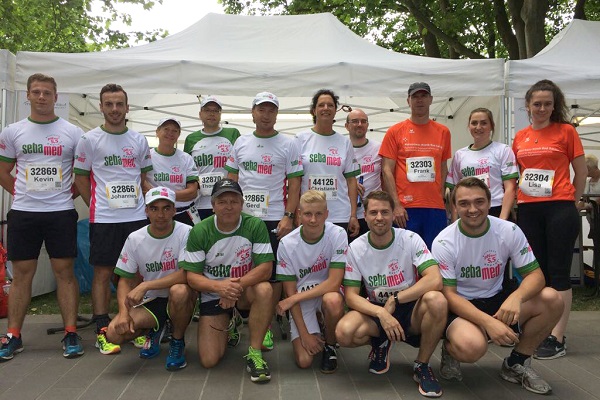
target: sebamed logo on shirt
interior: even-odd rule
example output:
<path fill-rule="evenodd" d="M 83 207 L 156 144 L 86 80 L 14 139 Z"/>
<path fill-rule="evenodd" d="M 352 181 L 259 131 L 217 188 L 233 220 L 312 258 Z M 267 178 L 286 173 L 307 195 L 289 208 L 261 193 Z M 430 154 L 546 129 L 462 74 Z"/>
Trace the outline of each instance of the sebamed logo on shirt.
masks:
<path fill-rule="evenodd" d="M 145 267 L 147 272 L 156 272 L 165 271 L 176 270 L 177 264 L 177 260 L 174 256 L 173 248 L 167 246 L 163 251 L 160 262 L 154 261 L 155 262 L 146 263 Z"/>
<path fill-rule="evenodd" d="M 388 274 L 379 274 L 368 276 L 367 280 L 370 286 L 375 287 L 387 286 L 388 287 L 395 287 L 401 285 L 405 281 L 405 277 L 397 259 L 392 259 L 388 264 Z"/>
<path fill-rule="evenodd" d="M 474 167 L 466 167 L 463 169 L 461 169 L 461 172 L 464 178 L 465 177 L 477 176 L 485 174 L 489 174 L 490 170 L 490 166 L 488 164 L 488 158 L 482 158 L 478 160 L 477 161 L 479 165 L 480 166 Z"/>
<path fill-rule="evenodd" d="M 194 161 L 197 167 L 202 167 L 209 166 L 215 168 L 224 168 L 227 161 L 228 155 L 215 155 L 204 153 L 201 154 L 194 157 Z"/>
<path fill-rule="evenodd" d="M 375 163 L 373 163 L 373 156 L 371 155 L 367 155 L 362 158 L 360 165 L 361 174 L 370 173 L 374 173 L 375 171 Z"/>
<path fill-rule="evenodd" d="M 22 145 L 22 150 L 23 154 L 41 154 L 49 156 L 61 156 L 62 154 L 63 147 L 60 143 L 60 137 L 57 135 L 50 135 L 46 137 L 46 143 L 34 143 L 26 144 Z"/>
<path fill-rule="evenodd" d="M 216 265 L 208 265 L 204 267 L 205 272 L 217 278 L 223 278 L 232 277 L 230 278 L 242 277 L 250 271 L 252 267 L 252 249 L 249 243 L 240 246 L 234 250 L 235 257 L 235 261 L 234 265 L 226 265 L 222 264 Z"/>
<path fill-rule="evenodd" d="M 246 161 L 241 163 L 241 167 L 248 171 L 252 171 L 257 172 L 257 174 L 271 175 L 273 171 L 273 167 L 272 162 L 273 154 L 262 154 L 260 162 L 250 161 Z"/>
<path fill-rule="evenodd" d="M 109 155 L 104 157 L 104 166 L 121 166 L 125 168 L 136 168 L 135 158 L 134 153 L 134 148 L 128 146 L 122 148 L 122 154 L 115 154 Z"/>
<path fill-rule="evenodd" d="M 323 163 L 327 165 L 336 166 L 341 166 L 342 162 L 342 158 L 340 157 L 338 147 L 330 147 L 328 150 L 328 154 L 314 153 L 309 155 L 309 161 L 312 163 Z"/>
<path fill-rule="evenodd" d="M 171 166 L 171 172 L 158 172 L 153 175 L 154 181 L 157 182 L 182 183 L 183 183 L 183 174 L 181 174 L 181 166 Z"/>
<path fill-rule="evenodd" d="M 489 267 L 475 266 L 471 265 L 460 268 L 460 278 L 469 279 L 478 279 L 485 280 L 492 279 L 500 275 L 501 271 L 501 266 L 499 263 L 498 265 Z"/>
<path fill-rule="evenodd" d="M 327 261 L 326 257 L 322 254 L 320 254 L 317 258 L 316 262 L 309 268 L 300 269 L 299 274 L 300 278 L 302 278 L 307 275 L 311 273 L 314 273 L 323 270 L 327 268 Z"/>

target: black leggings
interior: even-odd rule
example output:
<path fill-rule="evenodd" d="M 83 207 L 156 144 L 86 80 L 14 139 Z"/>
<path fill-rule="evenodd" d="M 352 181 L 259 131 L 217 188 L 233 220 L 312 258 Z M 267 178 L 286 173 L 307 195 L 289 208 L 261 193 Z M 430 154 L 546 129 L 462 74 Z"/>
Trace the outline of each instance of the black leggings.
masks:
<path fill-rule="evenodd" d="M 573 201 L 550 201 L 536 203 L 518 204 L 517 225 L 523 230 L 544 274 L 547 285 L 559 291 L 564 291 L 571 289 L 570 273 L 573 256 L 573 251 L 576 239 L 579 233 L 579 215 Z"/>

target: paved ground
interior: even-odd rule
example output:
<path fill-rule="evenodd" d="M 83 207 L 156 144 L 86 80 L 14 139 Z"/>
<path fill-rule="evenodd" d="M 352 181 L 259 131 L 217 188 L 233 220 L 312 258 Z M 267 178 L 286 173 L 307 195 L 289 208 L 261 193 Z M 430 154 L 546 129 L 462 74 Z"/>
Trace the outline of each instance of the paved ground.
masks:
<path fill-rule="evenodd" d="M 163 343 L 163 351 L 157 359 L 145 360 L 138 358 L 138 350 L 131 345 L 123 346 L 122 355 L 103 356 L 93 347 L 95 338 L 91 327 L 81 330 L 86 353 L 83 357 L 71 360 L 63 359 L 60 347 L 61 334 L 47 335 L 45 330 L 58 324 L 60 316 L 27 316 L 24 330 L 25 350 L 11 361 L 0 364 L 0 400 L 46 399 L 51 400 L 92 399 L 121 399 L 128 400 L 175 399 L 179 400 L 196 399 L 218 400 L 223 399 L 333 399 L 423 399 L 411 377 L 412 362 L 417 352 L 407 345 L 397 345 L 392 351 L 392 367 L 386 375 L 378 376 L 367 373 L 368 348 L 339 349 L 339 370 L 333 375 L 322 375 L 318 369 L 318 361 L 310 370 L 300 370 L 293 364 L 290 343 L 276 340 L 276 349 L 265 355 L 272 372 L 272 381 L 267 384 L 253 384 L 245 371 L 243 356 L 247 349 L 247 327 L 242 330 L 243 339 L 238 347 L 229 351 L 222 363 L 212 370 L 205 370 L 198 364 L 196 352 L 196 324 L 192 323 L 187 333 L 188 368 L 175 372 L 167 372 L 163 365 L 169 346 Z M 572 400 L 600 399 L 600 312 L 573 312 L 568 330 L 568 356 L 561 359 L 532 363 L 539 373 L 553 386 L 553 394 L 544 398 Z M 540 399 L 539 395 L 529 393 L 517 385 L 503 381 L 498 375 L 502 358 L 508 354 L 510 350 L 492 345 L 485 357 L 475 364 L 463 366 L 464 382 L 442 382 L 444 390 L 443 399 Z M 439 367 L 439 348 L 431 362 L 436 374 Z M 6 319 L 0 321 L 0 332 L 6 332 Z"/>

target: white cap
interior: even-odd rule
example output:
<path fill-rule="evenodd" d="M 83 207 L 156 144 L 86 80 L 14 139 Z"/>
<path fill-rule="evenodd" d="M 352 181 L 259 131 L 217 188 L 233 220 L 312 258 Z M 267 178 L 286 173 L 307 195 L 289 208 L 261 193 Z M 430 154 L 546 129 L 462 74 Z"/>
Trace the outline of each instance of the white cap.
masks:
<path fill-rule="evenodd" d="M 201 100 L 200 107 L 202 108 L 211 102 L 215 103 L 220 107 L 218 108 L 222 108 L 222 106 L 220 102 L 216 97 L 212 95 L 208 95 Z"/>
<path fill-rule="evenodd" d="M 163 199 L 172 202 L 174 205 L 176 196 L 174 191 L 166 187 L 159 187 L 161 186 L 150 189 L 145 196 L 145 205 L 149 205 L 155 201 Z"/>
<path fill-rule="evenodd" d="M 273 104 L 278 108 L 279 108 L 279 102 L 277 96 L 269 92 L 261 92 L 256 95 L 252 103 L 252 107 L 267 102 L 269 102 Z"/>
<path fill-rule="evenodd" d="M 181 130 L 181 122 L 175 118 L 173 117 L 168 117 L 160 120 L 158 124 L 158 128 L 159 128 L 165 123 L 168 121 L 172 121 L 176 123 Z"/>

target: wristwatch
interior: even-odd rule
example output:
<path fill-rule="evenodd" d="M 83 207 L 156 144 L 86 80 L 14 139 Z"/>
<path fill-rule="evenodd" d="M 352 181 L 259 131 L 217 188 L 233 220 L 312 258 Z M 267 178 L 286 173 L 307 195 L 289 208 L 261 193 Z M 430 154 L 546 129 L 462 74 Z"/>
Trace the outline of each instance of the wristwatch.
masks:
<path fill-rule="evenodd" d="M 295 215 L 293 212 L 286 211 L 285 213 L 284 211 L 284 216 L 286 216 L 293 220 Z"/>
<path fill-rule="evenodd" d="M 399 302 L 398 296 L 399 292 L 400 291 L 396 291 L 395 293 L 394 291 L 394 296 L 393 296 L 397 305 L 401 304 Z"/>

